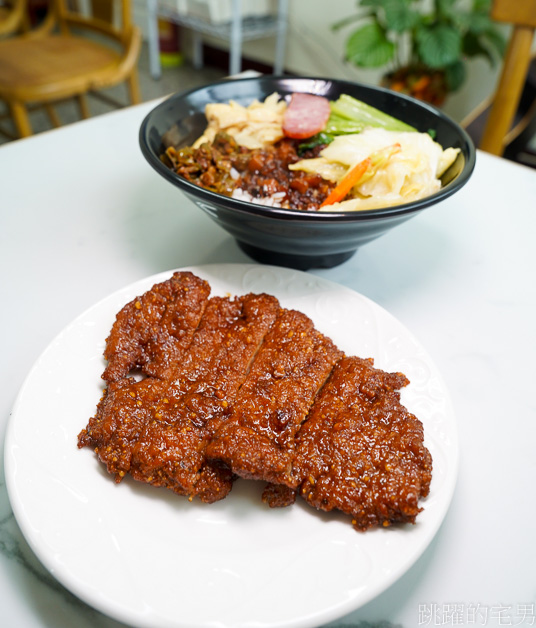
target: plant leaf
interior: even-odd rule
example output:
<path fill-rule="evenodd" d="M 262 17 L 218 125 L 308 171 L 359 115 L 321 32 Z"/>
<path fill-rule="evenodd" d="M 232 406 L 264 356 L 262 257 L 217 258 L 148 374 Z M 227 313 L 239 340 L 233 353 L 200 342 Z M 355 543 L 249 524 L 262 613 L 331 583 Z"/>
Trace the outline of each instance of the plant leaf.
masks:
<path fill-rule="evenodd" d="M 472 11 L 475 12 L 483 12 L 489 15 L 491 8 L 491 0 L 474 0 L 473 2 Z"/>
<path fill-rule="evenodd" d="M 489 43 L 494 52 L 500 56 L 498 57 L 503 57 L 505 53 L 507 45 L 507 41 L 505 37 L 502 32 L 496 27 L 492 25 L 486 32 L 482 34 L 482 38 L 488 43 Z"/>
<path fill-rule="evenodd" d="M 437 5 L 440 16 L 449 16 L 454 13 L 452 10 L 457 1 L 458 0 L 437 0 Z"/>
<path fill-rule="evenodd" d="M 449 90 L 453 92 L 458 90 L 465 81 L 467 74 L 465 64 L 460 60 L 459 60 L 445 67 L 445 76 Z"/>
<path fill-rule="evenodd" d="M 346 56 L 349 61 L 360 67 L 379 67 L 385 65 L 393 58 L 395 47 L 393 43 L 389 41 L 384 30 L 377 22 L 366 25 L 355 31 L 348 39 L 346 43 Z"/>
<path fill-rule="evenodd" d="M 489 17 L 486 13 L 482 12 L 473 12 L 468 15 L 468 22 L 467 27 L 469 31 L 476 34 L 480 34 L 486 31 L 491 25 L 491 21 Z"/>
<path fill-rule="evenodd" d="M 385 22 L 387 29 L 400 33 L 412 29 L 420 21 L 420 14 L 410 8 L 409 3 L 407 2 L 396 0 L 385 0 L 382 5 L 385 13 Z"/>
<path fill-rule="evenodd" d="M 453 26 L 458 29 L 463 33 L 470 29 L 471 16 L 469 14 L 460 12 L 452 12 L 450 16 L 450 21 Z"/>
<path fill-rule="evenodd" d="M 488 48 L 483 45 L 480 38 L 473 33 L 469 32 L 463 37 L 462 44 L 462 51 L 467 57 L 484 56 L 492 66 L 494 64 L 495 60 Z"/>
<path fill-rule="evenodd" d="M 367 7 L 381 8 L 383 4 L 383 0 L 358 0 L 358 3 L 357 1 L 358 6 Z"/>
<path fill-rule="evenodd" d="M 372 13 L 364 13 L 360 14 L 355 14 L 342 19 L 331 25 L 331 29 L 335 31 L 345 27 L 355 22 L 372 16 Z"/>
<path fill-rule="evenodd" d="M 417 49 L 422 62 L 432 68 L 444 68 L 458 60 L 461 53 L 462 45 L 462 39 L 461 34 L 456 28 L 443 24 L 436 24 L 429 27 L 421 27 L 417 32 Z"/>

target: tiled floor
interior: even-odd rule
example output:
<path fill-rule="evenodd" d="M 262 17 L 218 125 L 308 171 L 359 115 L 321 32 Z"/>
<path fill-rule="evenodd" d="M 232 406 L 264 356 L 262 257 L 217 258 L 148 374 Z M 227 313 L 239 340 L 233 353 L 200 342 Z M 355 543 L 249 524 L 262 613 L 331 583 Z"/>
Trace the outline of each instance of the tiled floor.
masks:
<path fill-rule="evenodd" d="M 187 60 L 179 67 L 163 68 L 161 78 L 156 80 L 150 76 L 147 48 L 145 44 L 140 55 L 139 65 L 140 87 L 143 101 L 146 101 L 178 91 L 183 91 L 221 79 L 227 73 L 222 69 L 207 66 L 201 70 L 195 70 Z M 80 120 L 78 109 L 76 102 L 70 101 L 59 104 L 56 110 L 63 125 Z M 41 110 L 37 110 L 31 113 L 31 122 L 35 134 L 52 128 L 47 115 Z M 110 105 L 90 96 L 89 104 L 92 115 L 98 115 L 115 109 Z M 106 91 L 110 96 L 123 103 L 128 104 L 127 92 L 124 85 L 119 85 Z M 4 120 L 1 125 L 7 130 L 14 134 L 14 127 L 9 120 Z M 0 145 L 12 141 L 0 133 Z"/>

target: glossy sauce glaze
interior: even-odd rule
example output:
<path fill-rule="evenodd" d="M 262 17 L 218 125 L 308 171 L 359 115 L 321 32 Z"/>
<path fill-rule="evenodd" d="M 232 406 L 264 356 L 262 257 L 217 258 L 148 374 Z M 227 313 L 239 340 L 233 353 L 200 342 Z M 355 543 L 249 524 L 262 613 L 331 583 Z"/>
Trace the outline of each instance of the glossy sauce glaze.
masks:
<path fill-rule="evenodd" d="M 421 509 L 419 501 L 428 494 L 433 462 L 425 445 L 422 423 L 401 404 L 399 390 L 410 382 L 402 373 L 387 373 L 375 368 L 371 359 L 344 356 L 331 340 L 315 329 L 313 321 L 302 312 L 283 308 L 276 298 L 267 294 L 249 294 L 235 297 L 209 296 L 210 286 L 189 272 L 176 272 L 171 278 L 131 301 L 118 314 L 106 344 L 108 366 L 103 375 L 108 383 L 96 412 L 79 435 L 78 447 L 91 447 L 118 483 L 129 473 L 134 479 L 210 503 L 226 497 L 236 476 L 270 483 L 262 499 L 271 506 L 290 505 L 298 495 L 318 510 L 339 510 L 350 515 L 356 530 L 399 522 L 414 522 Z"/>

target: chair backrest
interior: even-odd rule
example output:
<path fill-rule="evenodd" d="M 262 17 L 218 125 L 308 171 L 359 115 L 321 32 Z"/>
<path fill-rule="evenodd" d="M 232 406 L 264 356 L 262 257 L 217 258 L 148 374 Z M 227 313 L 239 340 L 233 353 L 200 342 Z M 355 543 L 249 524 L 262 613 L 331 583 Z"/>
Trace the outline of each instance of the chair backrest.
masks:
<path fill-rule="evenodd" d="M 505 139 L 510 129 L 521 95 L 526 78 L 531 58 L 531 52 L 536 26 L 536 0 L 494 0 L 492 5 L 491 16 L 494 20 L 507 23 L 512 25 L 512 31 L 492 105 L 479 147 L 483 150 L 498 155 L 503 155 Z"/>
<path fill-rule="evenodd" d="M 132 17 L 131 0 L 90 0 L 86 3 L 82 2 L 69 2 L 65 0 L 50 0 L 53 4 L 58 27 L 62 32 L 69 32 L 73 29 L 85 28 L 103 34 L 125 44 L 130 37 L 133 27 Z"/>
<path fill-rule="evenodd" d="M 26 10 L 26 3 L 19 0 L 5 0 L 0 3 L 0 38 L 16 35 L 29 29 L 29 22 Z"/>
<path fill-rule="evenodd" d="M 131 0 L 78 0 L 74 2 L 67 0 L 49 0 L 48 10 L 39 23 L 31 25 L 28 16 L 28 0 L 4 0 L 11 3 L 11 10 L 0 22 L 0 37 L 9 34 L 15 34 L 14 28 L 25 32 L 25 35 L 32 37 L 56 31 L 67 34 L 75 30 L 85 29 L 102 34 L 126 46 L 132 37 L 132 32 L 135 27 L 132 20 L 132 13 Z"/>

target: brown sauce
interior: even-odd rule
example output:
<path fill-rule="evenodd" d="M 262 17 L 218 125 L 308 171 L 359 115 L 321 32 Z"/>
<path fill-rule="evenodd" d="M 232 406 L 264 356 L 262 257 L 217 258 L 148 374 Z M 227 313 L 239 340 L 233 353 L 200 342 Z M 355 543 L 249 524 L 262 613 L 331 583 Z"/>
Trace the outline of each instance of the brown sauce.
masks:
<path fill-rule="evenodd" d="M 232 196 L 234 189 L 239 188 L 257 199 L 267 199 L 275 194 L 281 195 L 278 200 L 282 207 L 311 211 L 317 210 L 334 186 L 319 175 L 289 170 L 288 166 L 304 158 L 312 158 L 317 156 L 325 145 L 321 145 L 299 154 L 300 141 L 286 138 L 267 148 L 250 150 L 237 144 L 233 138 L 224 133 L 218 133 L 212 144 L 206 143 L 197 148 L 187 147 L 178 150 L 172 147 L 168 148 L 163 159 L 175 172 L 189 181 L 211 191 L 228 196 Z"/>

